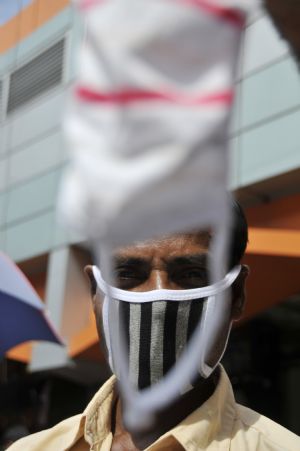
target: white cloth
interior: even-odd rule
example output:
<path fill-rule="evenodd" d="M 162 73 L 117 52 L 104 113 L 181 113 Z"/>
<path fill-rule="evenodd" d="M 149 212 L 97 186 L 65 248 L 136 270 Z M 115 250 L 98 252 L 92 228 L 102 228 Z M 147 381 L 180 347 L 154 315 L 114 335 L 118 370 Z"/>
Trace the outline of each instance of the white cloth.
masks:
<path fill-rule="evenodd" d="M 121 244 L 159 234 L 193 228 L 200 224 L 221 222 L 224 210 L 227 169 L 227 139 L 228 121 L 233 98 L 233 86 L 240 40 L 247 8 L 254 1 L 166 0 L 78 0 L 86 18 L 87 26 L 86 36 L 79 56 L 79 75 L 65 123 L 66 132 L 70 143 L 71 161 L 62 192 L 60 211 L 72 225 L 88 236 L 108 236 L 113 243 Z"/>

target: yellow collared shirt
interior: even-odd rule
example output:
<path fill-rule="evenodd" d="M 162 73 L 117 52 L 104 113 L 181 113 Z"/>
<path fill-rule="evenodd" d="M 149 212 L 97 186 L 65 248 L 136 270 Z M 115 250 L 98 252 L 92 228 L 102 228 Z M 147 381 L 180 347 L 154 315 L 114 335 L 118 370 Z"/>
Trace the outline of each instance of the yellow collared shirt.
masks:
<path fill-rule="evenodd" d="M 271 420 L 235 402 L 230 382 L 223 368 L 218 385 L 212 396 L 203 404 L 178 425 L 158 439 L 155 443 L 148 447 L 146 451 L 194 451 L 198 450 L 217 451 L 300 451 L 300 438 Z M 110 451 L 112 442 L 111 421 L 112 407 L 116 396 L 115 391 L 115 377 L 111 377 L 96 394 L 83 413 L 63 421 L 52 428 L 21 439 L 10 447 L 9 451 Z"/>

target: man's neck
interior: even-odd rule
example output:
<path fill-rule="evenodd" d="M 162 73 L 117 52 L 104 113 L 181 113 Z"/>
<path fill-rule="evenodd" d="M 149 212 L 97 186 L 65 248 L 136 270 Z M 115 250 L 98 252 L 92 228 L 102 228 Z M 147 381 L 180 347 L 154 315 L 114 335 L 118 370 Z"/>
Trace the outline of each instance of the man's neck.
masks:
<path fill-rule="evenodd" d="M 117 399 L 115 408 L 113 414 L 113 440 L 112 451 L 116 450 L 137 451 L 141 449 L 145 449 L 157 440 L 161 436 L 176 426 L 195 410 L 201 406 L 213 393 L 218 383 L 220 375 L 220 370 L 218 367 L 213 374 L 207 379 L 199 378 L 192 389 L 182 395 L 166 408 L 159 412 L 156 416 L 155 421 L 148 430 L 141 432 L 137 434 L 128 432 L 123 425 L 122 416 L 122 406 L 119 398 Z"/>

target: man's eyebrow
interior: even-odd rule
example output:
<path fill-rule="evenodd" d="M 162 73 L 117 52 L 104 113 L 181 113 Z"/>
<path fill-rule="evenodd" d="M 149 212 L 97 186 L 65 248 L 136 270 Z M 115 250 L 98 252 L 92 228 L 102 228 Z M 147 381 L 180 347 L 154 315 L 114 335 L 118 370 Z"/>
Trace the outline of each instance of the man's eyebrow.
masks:
<path fill-rule="evenodd" d="M 187 265 L 195 265 L 199 266 L 206 267 L 207 263 L 207 257 L 208 257 L 207 253 L 203 253 L 199 254 L 190 254 L 176 257 L 172 257 L 167 259 L 167 265 L 168 267 L 172 266 Z"/>
<path fill-rule="evenodd" d="M 137 257 L 116 256 L 113 259 L 113 263 L 115 268 L 117 268 L 123 266 L 133 266 L 140 265 L 142 266 L 149 265 L 149 260 L 138 257 Z"/>

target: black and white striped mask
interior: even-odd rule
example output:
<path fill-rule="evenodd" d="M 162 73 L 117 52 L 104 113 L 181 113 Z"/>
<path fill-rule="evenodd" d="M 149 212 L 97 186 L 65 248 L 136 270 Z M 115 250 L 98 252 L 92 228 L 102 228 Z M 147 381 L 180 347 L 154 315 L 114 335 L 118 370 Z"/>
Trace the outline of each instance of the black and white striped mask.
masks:
<path fill-rule="evenodd" d="M 142 390 L 157 383 L 173 368 L 192 337 L 195 330 L 200 321 L 202 329 L 209 327 L 215 295 L 219 292 L 229 288 L 237 277 L 240 271 L 240 267 L 233 268 L 219 284 L 193 289 L 177 290 L 162 289 L 145 292 L 132 292 L 110 286 L 104 281 L 98 268 L 93 266 L 93 271 L 98 287 L 104 295 L 103 312 L 103 322 L 105 338 L 109 356 L 109 362 L 112 370 L 118 377 L 120 372 L 119 364 L 116 360 L 116 353 L 111 340 L 112 327 L 110 327 L 108 306 L 110 302 L 115 302 L 116 312 L 114 319 L 114 332 L 121 328 L 123 332 L 123 348 L 126 354 L 126 369 L 130 382 L 135 389 Z M 199 360 L 199 375 L 206 377 L 210 374 L 204 364 L 206 360 L 204 356 L 202 368 Z M 221 346 L 217 361 L 213 363 L 214 369 L 220 360 L 225 349 L 228 337 Z M 186 391 L 193 386 L 193 381 L 197 375 L 193 375 L 188 386 L 181 387 L 181 393 Z M 204 342 L 198 346 L 204 346 Z"/>

